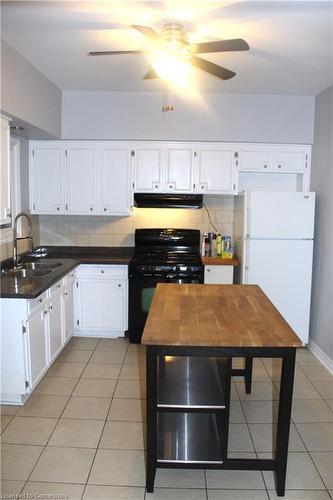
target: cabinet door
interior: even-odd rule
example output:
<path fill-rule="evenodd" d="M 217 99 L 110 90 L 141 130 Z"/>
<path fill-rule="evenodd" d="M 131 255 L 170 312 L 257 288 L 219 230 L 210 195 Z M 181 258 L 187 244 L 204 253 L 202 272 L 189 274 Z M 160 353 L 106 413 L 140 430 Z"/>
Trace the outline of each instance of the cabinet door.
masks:
<path fill-rule="evenodd" d="M 50 363 L 55 358 L 61 349 L 63 342 L 62 327 L 61 312 L 62 314 L 61 305 L 61 291 L 53 294 L 49 300 L 48 304 L 49 334 L 49 351 Z"/>
<path fill-rule="evenodd" d="M 65 146 L 61 143 L 51 142 L 49 143 L 32 145 L 31 152 L 31 166 L 30 170 L 31 178 L 31 199 L 30 208 L 32 213 L 41 214 L 62 214 L 65 210 L 65 193 L 64 170 Z"/>
<path fill-rule="evenodd" d="M 74 283 L 72 282 L 65 286 L 62 296 L 62 306 L 63 328 L 63 342 L 66 343 L 68 339 L 72 336 L 74 329 L 74 310 L 73 289 Z"/>
<path fill-rule="evenodd" d="M 204 275 L 204 284 L 233 284 L 233 270 L 234 270 L 233 266 L 227 265 L 226 266 L 220 265 L 211 265 L 205 266 Z"/>
<path fill-rule="evenodd" d="M 130 197 L 131 189 L 131 149 L 126 145 L 103 147 L 101 151 L 101 157 L 99 181 L 99 211 L 101 215 L 129 215 L 131 208 L 131 201 Z"/>
<path fill-rule="evenodd" d="M 262 172 L 270 170 L 272 168 L 273 158 L 272 148 L 269 146 L 262 145 L 240 145 L 239 152 L 239 171 L 247 171 Z"/>
<path fill-rule="evenodd" d="M 220 146 L 210 146 L 200 146 L 197 153 L 197 169 L 196 192 L 211 194 L 229 194 L 236 191 L 235 172 L 236 167 L 235 162 L 235 148 L 224 148 Z"/>
<path fill-rule="evenodd" d="M 39 307 L 29 318 L 26 325 L 27 358 L 30 388 L 34 387 L 46 370 L 48 361 L 47 357 L 46 334 L 46 323 L 45 318 L 47 310 L 43 307 Z"/>
<path fill-rule="evenodd" d="M 168 145 L 166 155 L 166 164 L 165 187 L 166 192 L 186 193 L 190 193 L 194 191 L 193 168 L 194 148 L 190 145 Z"/>
<path fill-rule="evenodd" d="M 157 144 L 158 145 L 153 144 L 151 145 L 140 145 L 135 148 L 135 174 L 134 191 L 147 193 L 152 192 L 162 192 L 163 188 L 163 175 L 165 159 L 165 149 L 163 145 Z"/>
<path fill-rule="evenodd" d="M 79 330 L 104 331 L 104 335 L 108 334 L 112 337 L 112 330 L 118 331 L 117 336 L 124 331 L 125 321 L 125 304 L 126 306 L 125 284 L 124 280 L 99 279 L 84 279 L 80 280 L 78 285 L 79 297 Z"/>
<path fill-rule="evenodd" d="M 10 224 L 11 220 L 10 187 L 10 162 L 9 158 L 10 144 L 10 135 L 9 122 L 1 117 L 1 146 L 0 185 L 0 224 Z"/>
<path fill-rule="evenodd" d="M 307 161 L 307 157 L 308 151 L 302 147 L 287 146 L 280 148 L 274 148 L 274 161 L 273 166 L 274 170 L 284 172 L 290 172 L 303 173 L 305 170 L 305 166 Z"/>
<path fill-rule="evenodd" d="M 67 201 L 69 214 L 80 214 L 97 215 L 97 146 L 77 146 L 70 146 L 67 151 L 67 162 L 66 166 L 67 180 Z"/>

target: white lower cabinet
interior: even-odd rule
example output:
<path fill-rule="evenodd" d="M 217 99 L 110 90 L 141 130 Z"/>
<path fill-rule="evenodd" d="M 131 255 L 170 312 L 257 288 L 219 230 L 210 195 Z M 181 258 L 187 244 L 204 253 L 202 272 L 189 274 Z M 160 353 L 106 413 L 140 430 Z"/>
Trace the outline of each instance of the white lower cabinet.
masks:
<path fill-rule="evenodd" d="M 63 342 L 66 343 L 73 334 L 74 330 L 74 292 L 75 274 L 74 272 L 66 277 L 66 282 L 62 292 L 62 306 L 63 328 L 62 327 L 63 334 Z"/>
<path fill-rule="evenodd" d="M 47 342 L 47 338 L 46 334 L 47 328 L 46 316 L 47 312 L 44 305 L 40 305 L 29 317 L 29 318 L 26 322 L 25 350 L 26 348 L 27 376 L 27 388 L 33 388 L 38 382 L 46 370 L 48 363 Z"/>
<path fill-rule="evenodd" d="M 231 265 L 205 265 L 204 274 L 204 284 L 233 284 L 233 277 L 234 267 Z"/>
<path fill-rule="evenodd" d="M 58 291 L 54 292 L 48 302 L 47 307 L 47 312 L 49 333 L 48 337 L 49 341 L 48 350 L 49 348 L 49 359 L 51 364 L 58 355 L 61 350 L 63 345 L 62 319 L 62 314 L 61 295 L 63 290 L 63 286 L 61 286 Z"/>
<path fill-rule="evenodd" d="M 127 326 L 128 295 L 127 276 L 127 266 L 117 265 L 82 265 L 78 267 L 77 276 L 77 283 L 76 310 L 77 314 L 76 325 L 76 334 L 82 336 L 115 337 L 124 336 Z"/>
<path fill-rule="evenodd" d="M 67 341 L 73 333 L 73 293 L 74 273 L 70 273 L 66 278 L 62 279 L 48 290 L 35 299 L 0 299 L 1 315 L 1 403 L 22 404 L 38 383 L 49 367 L 59 354 Z M 63 306 L 65 291 L 69 297 L 67 308 Z M 65 334 L 64 325 L 68 326 Z"/>

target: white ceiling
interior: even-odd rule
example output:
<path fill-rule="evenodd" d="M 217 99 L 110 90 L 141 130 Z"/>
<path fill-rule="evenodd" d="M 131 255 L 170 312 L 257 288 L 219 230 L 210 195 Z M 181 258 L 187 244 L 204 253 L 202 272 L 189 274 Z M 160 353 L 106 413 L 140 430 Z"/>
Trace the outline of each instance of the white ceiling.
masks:
<path fill-rule="evenodd" d="M 228 81 L 222 81 L 199 70 L 194 70 L 193 76 L 199 90 L 208 92 L 261 94 L 316 95 L 333 83 L 333 1 L 227 1 L 213 2 L 201 0 L 167 0 L 163 2 L 113 1 L 92 2 L 88 1 L 14 1 L 2 2 L 2 37 L 24 57 L 60 88 L 69 91 L 136 91 L 147 92 L 160 90 L 160 83 L 156 81 L 143 81 L 142 77 L 149 68 L 149 64 L 143 55 L 124 55 L 108 57 L 87 57 L 86 52 L 94 50 L 114 50 L 141 49 L 145 47 L 145 37 L 135 30 L 130 28 L 130 24 L 146 24 L 158 30 L 167 20 L 181 21 L 196 42 L 232 38 L 243 38 L 250 44 L 250 51 L 245 52 L 201 55 L 207 59 L 236 71 L 237 76 Z"/>

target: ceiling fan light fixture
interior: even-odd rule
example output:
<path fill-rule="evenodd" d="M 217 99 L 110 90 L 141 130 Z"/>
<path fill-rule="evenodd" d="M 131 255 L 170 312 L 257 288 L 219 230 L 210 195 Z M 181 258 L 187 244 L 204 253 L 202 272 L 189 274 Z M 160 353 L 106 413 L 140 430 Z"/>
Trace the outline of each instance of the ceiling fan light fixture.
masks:
<path fill-rule="evenodd" d="M 185 58 L 180 57 L 172 53 L 161 51 L 156 51 L 151 55 L 150 60 L 152 66 L 161 79 L 166 82 L 174 86 L 184 88 L 189 84 L 191 69 Z"/>

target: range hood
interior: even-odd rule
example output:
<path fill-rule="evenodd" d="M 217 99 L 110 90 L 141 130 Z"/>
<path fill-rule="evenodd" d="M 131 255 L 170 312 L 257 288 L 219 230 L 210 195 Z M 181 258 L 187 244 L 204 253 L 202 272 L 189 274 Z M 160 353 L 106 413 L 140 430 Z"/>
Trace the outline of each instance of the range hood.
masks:
<path fill-rule="evenodd" d="M 134 206 L 142 208 L 189 208 L 193 209 L 202 208 L 203 204 L 203 194 L 169 194 L 147 193 L 134 193 Z"/>

